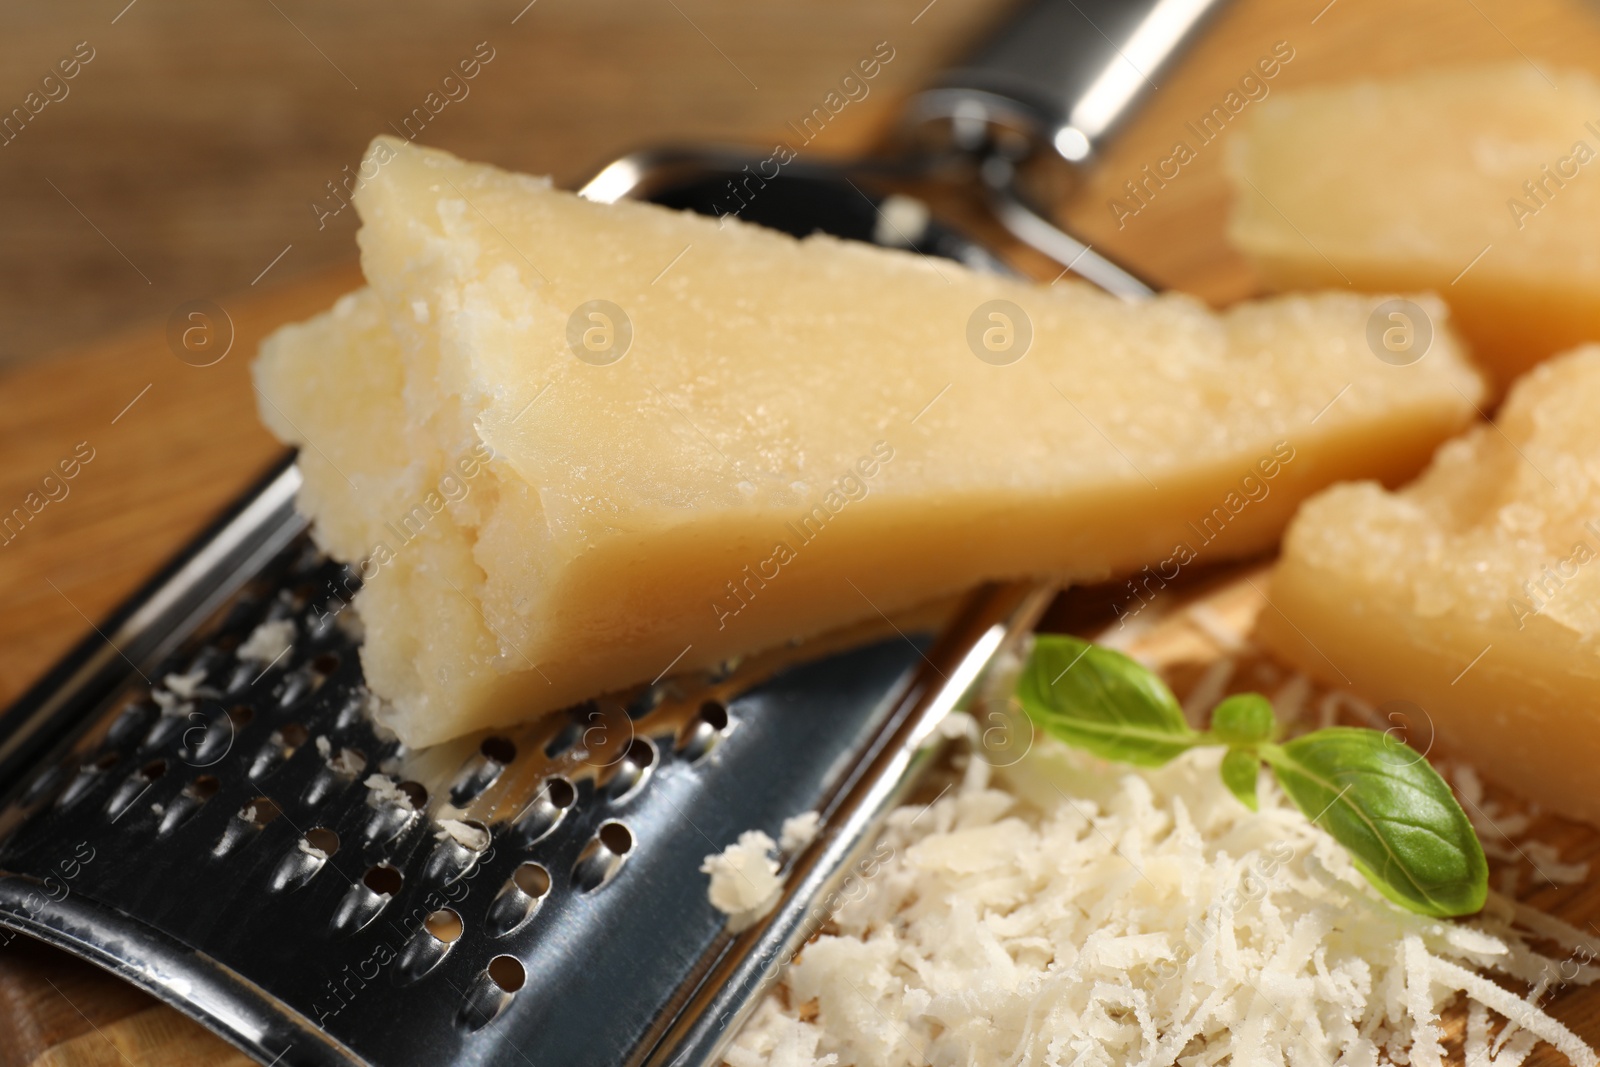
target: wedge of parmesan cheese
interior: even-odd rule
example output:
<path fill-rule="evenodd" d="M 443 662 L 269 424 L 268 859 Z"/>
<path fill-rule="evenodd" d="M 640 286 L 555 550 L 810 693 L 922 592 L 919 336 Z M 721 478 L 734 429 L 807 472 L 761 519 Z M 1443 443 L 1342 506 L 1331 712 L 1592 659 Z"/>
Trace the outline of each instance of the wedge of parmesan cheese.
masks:
<path fill-rule="evenodd" d="M 1429 356 L 1405 368 L 1379 362 L 1363 339 L 1378 299 L 1346 294 L 1281 299 L 1216 314 L 1179 295 L 1135 307 L 1075 285 L 1047 287 L 976 274 L 954 264 L 815 236 L 807 240 L 634 203 L 596 205 L 534 180 L 383 138 L 371 150 L 373 177 L 357 194 L 364 270 L 372 286 L 312 322 L 283 330 L 265 345 L 256 370 L 264 420 L 300 450 L 307 485 L 301 499 L 325 546 L 360 570 L 365 673 L 407 744 L 423 745 L 954 593 L 983 579 L 1052 575 L 1071 582 L 1256 552 L 1272 544 L 1301 498 L 1341 477 L 1403 478 L 1471 417 L 1482 387 L 1444 326 Z"/>
<path fill-rule="evenodd" d="M 1412 743 L 1426 748 L 1428 721 L 1491 778 L 1556 810 L 1600 825 L 1600 797 L 1593 785 L 1600 759 L 1600 421 L 1600 347 L 1589 346 L 1541 365 L 1517 383 L 1492 426 L 1481 426 L 1441 448 L 1428 472 L 1396 494 L 1370 482 L 1338 486 L 1308 502 L 1290 528 L 1270 592 L 1272 606 L 1261 615 L 1260 638 L 1272 651 L 1324 680 L 1353 687 L 1376 704 L 1399 700 L 1414 703 Z"/>
<path fill-rule="evenodd" d="M 1436 290 L 1449 300 L 1459 329 L 1502 388 L 1534 362 L 1584 341 L 1600 339 L 1600 250 L 1592 239 L 1600 220 L 1600 86 L 1589 73 L 1550 69 L 1514 59 L 1503 65 L 1430 71 L 1394 81 L 1281 92 L 1252 109 L 1229 150 L 1237 197 L 1229 238 L 1252 259 L 1266 282 L 1280 289 L 1335 286 L 1374 291 Z"/>

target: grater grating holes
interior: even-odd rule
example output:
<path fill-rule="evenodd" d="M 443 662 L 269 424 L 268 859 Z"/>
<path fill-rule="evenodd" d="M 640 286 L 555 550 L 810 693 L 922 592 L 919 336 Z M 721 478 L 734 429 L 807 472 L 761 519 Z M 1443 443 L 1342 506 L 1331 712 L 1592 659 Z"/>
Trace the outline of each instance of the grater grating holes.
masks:
<path fill-rule="evenodd" d="M 452 803 L 458 806 L 464 806 L 480 795 L 496 781 L 507 765 L 515 762 L 517 751 L 516 746 L 510 739 L 496 735 L 491 735 L 482 741 L 477 752 L 466 761 L 456 775 L 450 790 Z"/>
<path fill-rule="evenodd" d="M 547 837 L 558 826 L 575 803 L 577 796 L 576 788 L 564 777 L 556 776 L 547 779 L 534 798 L 513 821 L 511 829 L 512 840 L 522 848 L 530 847 Z"/>
<path fill-rule="evenodd" d="M 443 827 L 437 835 L 438 840 L 423 869 L 421 880 L 425 884 L 447 886 L 459 880 L 471 872 L 488 848 L 491 838 L 489 829 L 479 820 L 456 820 L 470 833 L 458 835 Z M 481 838 L 481 846 L 461 839 L 474 836 Z"/>
<path fill-rule="evenodd" d="M 304 726 L 296 722 L 290 722 L 276 729 L 259 750 L 249 770 L 249 775 L 253 780 L 267 777 L 305 744 L 310 734 Z"/>
<path fill-rule="evenodd" d="M 169 803 L 161 814 L 156 835 L 163 836 L 170 833 L 189 820 L 208 801 L 221 789 L 221 782 L 215 775 L 201 774 L 185 784 L 177 796 Z"/>
<path fill-rule="evenodd" d="M 122 745 L 133 741 L 136 737 L 141 739 L 147 735 L 157 716 L 158 710 L 153 703 L 143 700 L 133 700 L 126 704 L 107 731 L 106 742 L 112 745 Z"/>
<path fill-rule="evenodd" d="M 106 805 L 105 812 L 114 823 L 167 772 L 168 767 L 166 759 L 155 759 L 147 763 L 137 771 L 123 780 L 113 792 Z"/>
<path fill-rule="evenodd" d="M 75 805 L 106 779 L 107 772 L 119 762 L 121 754 L 115 750 L 105 752 L 93 760 L 80 765 L 72 779 L 62 791 L 57 800 L 57 807 L 64 809 Z"/>
<path fill-rule="evenodd" d="M 464 924 L 459 913 L 449 907 L 438 909 L 428 914 L 417 931 L 412 935 L 396 961 L 396 979 L 402 984 L 415 982 L 430 972 L 449 954 L 464 932 Z"/>
<path fill-rule="evenodd" d="M 549 892 L 552 884 L 548 870 L 536 862 L 524 861 L 512 873 L 491 904 L 486 920 L 487 931 L 491 937 L 503 937 L 518 930 L 531 919 Z"/>
<path fill-rule="evenodd" d="M 368 868 L 359 882 L 352 884 L 335 909 L 330 925 L 336 933 L 354 933 L 366 927 L 380 914 L 399 893 L 405 882 L 400 871 L 386 863 L 379 863 Z"/>
<path fill-rule="evenodd" d="M 622 757 L 613 767 L 610 779 L 606 786 L 606 794 L 613 802 L 620 803 L 643 789 L 657 761 L 657 754 L 654 744 L 645 738 L 635 737 L 626 748 Z"/>
<path fill-rule="evenodd" d="M 526 980 L 526 971 L 521 962 L 512 956 L 503 954 L 492 958 L 466 994 L 457 1015 L 457 1023 L 469 1031 L 483 1028 L 506 1009 L 515 993 L 522 988 Z"/>
<path fill-rule="evenodd" d="M 586 892 L 597 889 L 613 878 L 634 848 L 634 837 L 632 832 L 622 821 L 608 820 L 602 823 L 583 850 L 574 866 L 572 880 L 577 887 Z"/>

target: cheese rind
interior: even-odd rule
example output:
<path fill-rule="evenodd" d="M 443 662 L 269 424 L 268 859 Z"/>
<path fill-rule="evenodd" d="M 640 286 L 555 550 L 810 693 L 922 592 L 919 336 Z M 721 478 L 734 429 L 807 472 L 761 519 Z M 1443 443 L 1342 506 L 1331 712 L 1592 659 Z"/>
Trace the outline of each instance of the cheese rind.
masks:
<path fill-rule="evenodd" d="M 313 324 L 284 332 L 265 344 L 258 374 L 266 418 L 306 456 L 307 506 L 335 554 L 364 564 L 365 671 L 405 741 L 422 745 L 850 623 L 958 591 L 984 579 L 1053 575 L 1069 581 L 1099 579 L 1177 557 L 1222 559 L 1268 548 L 1303 497 L 1340 477 L 1404 478 L 1471 416 L 1482 386 L 1444 327 L 1432 353 L 1411 367 L 1382 364 L 1362 340 L 1377 299 L 1347 294 L 1287 298 L 1216 314 L 1179 295 L 1135 307 L 1076 285 L 1045 287 L 973 273 L 955 264 L 815 236 L 806 240 L 640 204 L 596 205 L 532 180 L 390 140 L 377 142 L 378 174 L 357 193 L 364 269 L 373 288 Z M 1023 358 L 1002 366 L 977 356 L 993 300 L 1015 304 L 1033 337 Z M 622 309 L 633 339 L 618 361 L 579 358 L 593 300 Z M 357 508 L 349 487 L 371 483 L 376 504 Z M 349 403 L 320 402 L 307 374 Z M 369 317 L 379 305 L 389 326 L 384 342 Z"/>
<path fill-rule="evenodd" d="M 1351 685 L 1374 702 L 1409 701 L 1417 748 L 1428 745 L 1428 723 L 1493 778 L 1556 810 L 1600 824 L 1600 798 L 1593 789 L 1594 768 L 1600 765 L 1600 453 L 1600 346 L 1589 346 L 1536 367 L 1513 388 L 1493 427 L 1481 426 L 1442 447 L 1428 472 L 1398 493 L 1370 483 L 1337 486 L 1306 503 L 1287 534 L 1259 635 L 1270 650 L 1331 683 Z"/>
<path fill-rule="evenodd" d="M 1351 285 L 1366 291 L 1436 290 L 1450 301 L 1458 328 L 1501 388 L 1538 360 L 1600 335 L 1600 252 L 1592 238 L 1600 222 L 1600 85 L 1586 72 L 1543 69 L 1515 60 L 1502 65 L 1428 71 L 1404 79 L 1280 92 L 1251 110 L 1229 149 L 1237 196 L 1228 234 L 1270 285 L 1281 290 Z"/>

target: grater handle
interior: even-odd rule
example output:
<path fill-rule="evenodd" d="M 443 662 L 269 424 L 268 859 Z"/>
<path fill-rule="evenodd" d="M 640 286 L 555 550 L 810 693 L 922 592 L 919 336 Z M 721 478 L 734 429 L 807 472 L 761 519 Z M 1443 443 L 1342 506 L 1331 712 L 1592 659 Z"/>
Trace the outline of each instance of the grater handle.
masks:
<path fill-rule="evenodd" d="M 1156 291 L 1111 258 L 1064 230 L 1025 196 L 1016 178 L 1019 158 L 1053 154 L 1073 166 L 1090 163 L 1143 96 L 1158 87 L 1153 78 L 1195 35 L 1206 18 L 1226 0 L 1031 0 L 967 62 L 951 70 L 911 101 L 910 114 L 914 121 L 948 123 L 952 144 L 978 161 L 979 177 L 997 220 L 1015 237 L 1100 288 L 1130 302 L 1153 296 Z M 1023 134 L 1020 148 L 1016 136 L 996 136 L 1004 128 Z"/>
<path fill-rule="evenodd" d="M 1225 0 L 1031 0 L 967 61 L 948 71 L 911 102 L 913 116 L 924 120 L 943 119 L 970 126 L 994 122 L 1019 128 L 1040 142 L 1050 144 L 1067 161 L 1077 163 L 1091 159 L 1102 140 L 1118 126 L 1141 97 L 1154 88 L 1156 74 L 1192 37 L 1203 20 Z"/>

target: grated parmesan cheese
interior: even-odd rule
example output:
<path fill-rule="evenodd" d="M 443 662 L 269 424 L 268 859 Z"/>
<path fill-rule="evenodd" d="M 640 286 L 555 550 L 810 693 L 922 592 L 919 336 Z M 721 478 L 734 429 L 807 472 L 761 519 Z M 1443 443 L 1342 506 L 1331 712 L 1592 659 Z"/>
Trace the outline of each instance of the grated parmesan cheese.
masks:
<path fill-rule="evenodd" d="M 182 700 L 192 700 L 198 693 L 206 677 L 206 670 L 202 667 L 198 667 L 186 674 L 168 673 L 163 680 L 163 685 L 173 694 Z"/>
<path fill-rule="evenodd" d="M 1520 847 L 1535 871 L 1554 885 L 1575 885 L 1587 882 L 1590 866 L 1588 862 L 1567 863 L 1562 861 L 1559 850 L 1547 842 L 1536 840 L 1525 840 Z"/>
<path fill-rule="evenodd" d="M 1259 812 L 1251 813 L 1218 784 L 1218 749 L 1198 749 L 1152 772 L 1108 765 L 1042 736 L 1025 759 L 999 772 L 979 759 L 966 759 L 961 783 L 932 804 L 893 812 L 878 854 L 887 857 L 797 957 L 726 1056 L 729 1067 L 946 1064 L 1211 1066 L 1220 1063 L 1309 1067 L 1443 1064 L 1440 1011 L 1459 992 L 1469 999 L 1468 1065 L 1516 1067 L 1536 1040 L 1549 1043 L 1579 1067 L 1596 1067 L 1595 1052 L 1538 1006 L 1540 973 L 1550 962 L 1527 945 L 1531 937 L 1600 952 L 1581 932 L 1497 895 L 1471 922 L 1448 922 L 1416 915 L 1389 904 L 1356 873 L 1347 853 L 1263 779 Z M 1525 998 L 1508 991 L 1484 975 L 1493 973 L 1535 989 Z M 1489 1039 L 1490 1012 L 1511 1020 L 1495 1045 Z"/>
<path fill-rule="evenodd" d="M 337 753 L 326 761 L 328 767 L 336 773 L 349 777 L 359 775 L 365 768 L 367 759 L 359 752 L 349 748 L 341 748 Z"/>
<path fill-rule="evenodd" d="M 1463 809 L 1478 835 L 1486 856 L 1506 864 L 1498 873 L 1500 892 L 1513 896 L 1524 876 L 1523 864 L 1541 883 L 1551 886 L 1582 884 L 1588 880 L 1591 866 L 1588 862 L 1564 863 L 1558 849 L 1550 843 L 1526 836 L 1533 823 L 1531 811 L 1511 811 L 1486 796 L 1484 785 L 1474 767 L 1463 761 L 1444 768 L 1462 800 Z"/>
<path fill-rule="evenodd" d="M 260 623 L 236 649 L 238 660 L 266 665 L 273 664 L 292 648 L 296 637 L 296 627 L 293 619 L 287 618 Z"/>
<path fill-rule="evenodd" d="M 404 791 L 387 775 L 374 773 L 368 776 L 363 783 L 369 791 L 369 803 L 393 805 L 406 812 L 416 811 L 410 796 Z"/>
<path fill-rule="evenodd" d="M 1304 712 L 1306 703 L 1312 693 L 1312 681 L 1308 676 L 1295 671 L 1271 696 L 1271 701 L 1277 721 L 1288 726 L 1298 722 Z"/>
<path fill-rule="evenodd" d="M 1184 713 L 1189 722 L 1197 722 L 1227 694 L 1227 687 L 1237 667 L 1236 661 L 1224 656 L 1211 664 L 1182 703 Z"/>
<path fill-rule="evenodd" d="M 722 852 L 706 856 L 699 870 L 709 875 L 708 898 L 714 907 L 729 917 L 728 928 L 734 932 L 743 930 L 769 912 L 781 894 L 782 882 L 778 873 L 780 868 L 774 854 L 778 846 L 767 834 L 759 830 L 747 830 Z"/>
<path fill-rule="evenodd" d="M 818 832 L 821 816 L 813 810 L 785 819 L 781 827 L 778 847 L 785 853 L 791 855 L 804 849 L 814 841 Z"/>
<path fill-rule="evenodd" d="M 466 822 L 449 818 L 442 818 L 438 820 L 439 828 L 434 835 L 437 840 L 451 839 L 470 851 L 481 852 L 488 848 L 490 836 L 486 830 Z"/>

